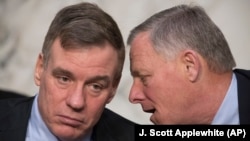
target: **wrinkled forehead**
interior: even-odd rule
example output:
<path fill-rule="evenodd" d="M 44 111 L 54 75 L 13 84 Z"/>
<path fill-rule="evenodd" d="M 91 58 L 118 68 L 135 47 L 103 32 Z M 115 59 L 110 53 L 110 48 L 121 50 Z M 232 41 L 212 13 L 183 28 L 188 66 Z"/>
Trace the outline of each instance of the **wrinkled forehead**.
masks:
<path fill-rule="evenodd" d="M 116 69 L 117 71 L 118 61 L 118 56 L 117 52 L 110 44 L 106 44 L 101 47 L 100 47 L 96 45 L 90 45 L 89 47 L 85 48 L 76 48 L 66 49 L 61 47 L 60 42 L 59 43 L 58 40 L 53 44 L 53 46 L 51 50 L 51 58 L 49 62 L 53 67 L 61 66 L 62 67 L 70 67 L 76 69 L 76 68 L 86 70 L 85 68 L 101 68 L 107 70 L 105 71 L 110 71 L 113 73 Z"/>
<path fill-rule="evenodd" d="M 149 33 L 145 32 L 142 32 L 135 36 L 135 37 L 131 43 L 130 46 L 130 60 L 136 57 L 141 56 L 149 57 L 157 55 L 157 54 L 154 48 L 153 47 L 152 43 L 149 37 Z"/>

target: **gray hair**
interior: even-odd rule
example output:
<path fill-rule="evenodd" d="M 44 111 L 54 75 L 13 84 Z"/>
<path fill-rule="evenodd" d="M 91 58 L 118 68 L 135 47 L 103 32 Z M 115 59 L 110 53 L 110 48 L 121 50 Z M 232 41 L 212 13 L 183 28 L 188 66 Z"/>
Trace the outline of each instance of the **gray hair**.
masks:
<path fill-rule="evenodd" d="M 145 32 L 149 32 L 150 36 L 150 40 L 156 52 L 161 53 L 165 56 L 166 59 L 170 59 L 174 57 L 179 52 L 184 49 L 190 49 L 194 50 L 200 54 L 207 62 L 209 69 L 215 72 L 221 73 L 231 71 L 236 65 L 228 44 L 223 34 L 220 30 L 208 16 L 205 11 L 202 7 L 198 6 L 179 5 L 162 11 L 152 16 L 142 23 L 133 29 L 128 37 L 127 44 L 130 45 L 134 38 L 140 33 Z"/>

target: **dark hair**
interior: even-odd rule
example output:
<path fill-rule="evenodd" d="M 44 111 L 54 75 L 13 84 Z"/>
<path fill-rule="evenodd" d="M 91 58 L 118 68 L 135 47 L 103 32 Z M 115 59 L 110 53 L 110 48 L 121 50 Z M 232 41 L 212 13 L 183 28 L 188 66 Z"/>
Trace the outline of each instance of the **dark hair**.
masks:
<path fill-rule="evenodd" d="M 127 43 L 131 44 L 136 35 L 142 32 L 149 32 L 150 40 L 155 50 L 159 53 L 164 53 L 165 57 L 169 59 L 175 56 L 180 50 L 187 48 L 194 50 L 199 53 L 202 57 L 206 59 L 209 68 L 213 71 L 219 73 L 229 71 L 236 65 L 233 57 L 227 42 L 224 36 L 220 30 L 213 22 L 206 13 L 202 7 L 198 6 L 179 5 L 162 11 L 152 16 L 132 30 L 128 38 Z"/>
<path fill-rule="evenodd" d="M 68 6 L 62 9 L 57 13 L 50 26 L 48 31 L 43 45 L 42 52 L 44 56 L 45 68 L 47 64 L 50 57 L 50 53 L 51 47 L 55 39 L 59 38 L 61 43 L 62 47 L 67 49 L 71 48 L 75 48 L 88 47 L 88 45 L 101 45 L 107 42 L 111 44 L 118 53 L 118 68 L 117 73 L 118 77 L 120 77 L 124 62 L 125 56 L 125 47 L 121 33 L 118 26 L 112 17 L 105 12 L 95 4 L 84 2 Z"/>

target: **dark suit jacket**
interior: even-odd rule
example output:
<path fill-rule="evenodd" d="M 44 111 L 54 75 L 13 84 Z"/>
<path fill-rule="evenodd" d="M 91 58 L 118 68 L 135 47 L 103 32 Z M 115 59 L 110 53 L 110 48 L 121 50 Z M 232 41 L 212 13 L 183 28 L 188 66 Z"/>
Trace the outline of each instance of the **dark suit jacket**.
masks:
<path fill-rule="evenodd" d="M 250 124 L 250 70 L 235 69 L 234 72 L 236 74 L 238 89 L 238 98 L 239 110 L 239 114 L 240 124 Z"/>
<path fill-rule="evenodd" d="M 28 123 L 29 118 L 31 113 L 31 109 L 34 97 L 26 98 L 28 97 L 20 96 L 12 92 L 4 91 L 0 91 L 0 141 L 25 141 L 26 134 Z M 105 109 L 98 123 L 94 128 L 92 138 L 95 141 L 134 141 L 134 131 L 135 123 L 124 118 L 113 112 L 108 109 Z M 5 94 L 9 94 L 8 96 Z"/>

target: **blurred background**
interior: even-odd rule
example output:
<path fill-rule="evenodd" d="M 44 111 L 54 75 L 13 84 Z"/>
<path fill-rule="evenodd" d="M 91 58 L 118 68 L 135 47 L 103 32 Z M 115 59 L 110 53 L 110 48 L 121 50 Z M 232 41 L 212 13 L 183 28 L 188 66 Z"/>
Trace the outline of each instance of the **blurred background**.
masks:
<path fill-rule="evenodd" d="M 162 10 L 182 3 L 189 4 L 197 4 L 203 6 L 213 21 L 217 24 L 224 34 L 230 46 L 232 52 L 237 64 L 237 68 L 250 69 L 250 0 L 166 0 L 41 0 L 0 0 L 0 88 L 3 89 L 15 91 L 31 96 L 36 94 L 39 88 L 34 84 L 33 77 L 34 68 L 38 54 L 41 50 L 44 38 L 50 24 L 56 13 L 62 8 L 69 5 L 84 1 L 95 3 L 112 16 L 117 22 L 120 28 L 124 38 L 125 43 L 130 30 L 137 25 L 153 14 Z M 122 79 L 115 97 L 111 103 L 107 105 L 107 107 L 129 119 L 141 124 L 152 124 L 149 120 L 149 115 L 142 112 L 140 105 L 136 105 L 129 103 L 128 98 L 129 92 L 132 82 L 132 78 L 129 71 L 129 62 L 128 53 L 129 49 L 127 46 L 127 54 Z"/>

